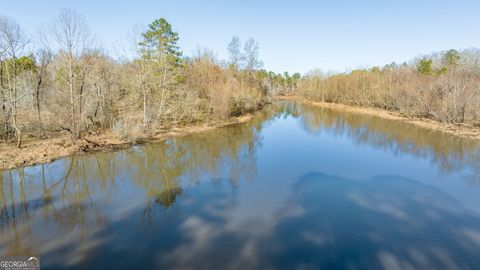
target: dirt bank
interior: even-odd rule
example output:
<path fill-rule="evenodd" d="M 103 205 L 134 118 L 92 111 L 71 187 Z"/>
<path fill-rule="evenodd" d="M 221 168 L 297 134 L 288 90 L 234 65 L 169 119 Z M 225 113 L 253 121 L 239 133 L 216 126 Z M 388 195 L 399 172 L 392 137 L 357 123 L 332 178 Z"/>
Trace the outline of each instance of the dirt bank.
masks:
<path fill-rule="evenodd" d="M 0 143 L 0 169 L 9 169 L 51 162 L 57 159 L 73 155 L 78 155 L 101 151 L 108 151 L 127 148 L 133 145 L 162 141 L 168 138 L 176 136 L 181 136 L 193 133 L 202 132 L 235 124 L 246 122 L 252 119 L 254 116 L 250 114 L 239 117 L 233 118 L 225 122 L 217 123 L 184 126 L 171 128 L 167 130 L 154 131 L 147 134 L 137 136 L 133 139 L 124 139 L 109 131 L 100 131 L 86 135 L 81 139 L 74 142 L 68 132 L 63 133 L 58 136 L 46 139 L 25 139 L 22 148 L 17 148 L 15 144 Z"/>
<path fill-rule="evenodd" d="M 480 129 L 469 126 L 449 124 L 436 121 L 429 119 L 408 117 L 399 113 L 376 108 L 352 106 L 334 103 L 320 102 L 304 100 L 296 96 L 282 96 L 274 98 L 281 100 L 299 100 L 303 103 L 335 110 L 368 115 L 394 120 L 402 121 L 410 123 L 414 125 L 429 129 L 436 130 L 453 135 L 471 139 L 476 139 L 480 140 Z"/>

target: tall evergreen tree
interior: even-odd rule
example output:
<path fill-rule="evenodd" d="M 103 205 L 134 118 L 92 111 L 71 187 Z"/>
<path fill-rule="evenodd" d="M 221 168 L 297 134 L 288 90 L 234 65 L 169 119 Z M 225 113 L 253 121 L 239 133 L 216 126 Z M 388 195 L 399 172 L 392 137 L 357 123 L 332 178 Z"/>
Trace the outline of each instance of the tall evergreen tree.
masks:
<path fill-rule="evenodd" d="M 147 87 L 142 82 L 142 93 L 144 100 L 144 126 L 148 126 L 148 115 L 151 115 L 161 122 L 165 119 L 169 105 L 173 104 L 176 97 L 174 86 L 181 80 L 182 71 L 181 67 L 182 61 L 182 53 L 177 45 L 179 38 L 177 32 L 173 31 L 172 27 L 163 17 L 152 22 L 142 34 L 142 38 L 139 44 L 139 48 L 143 63 L 148 67 L 149 72 L 148 78 L 144 79 Z M 158 109 L 148 112 L 147 109 L 150 98 L 159 104 Z"/>
<path fill-rule="evenodd" d="M 180 64 L 182 57 L 182 53 L 177 45 L 178 39 L 179 41 L 178 33 L 172 30 L 172 26 L 163 18 L 159 18 L 148 25 L 148 29 L 142 34 L 142 39 L 140 42 L 143 56 L 152 60 L 159 61 L 163 61 L 167 64 L 176 65 Z"/>
<path fill-rule="evenodd" d="M 430 75 L 433 73 L 432 60 L 423 58 L 425 59 L 420 60 L 420 61 L 417 65 L 417 71 L 419 74 L 426 75 Z"/>
<path fill-rule="evenodd" d="M 442 58 L 442 61 L 445 66 L 450 67 L 454 67 L 458 66 L 460 58 L 460 55 L 457 50 L 451 49 L 447 51 Z"/>

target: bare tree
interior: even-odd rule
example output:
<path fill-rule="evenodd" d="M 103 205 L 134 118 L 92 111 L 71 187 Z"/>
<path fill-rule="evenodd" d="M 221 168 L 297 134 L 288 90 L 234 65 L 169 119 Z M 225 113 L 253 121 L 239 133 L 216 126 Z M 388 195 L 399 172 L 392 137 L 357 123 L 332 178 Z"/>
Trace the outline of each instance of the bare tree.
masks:
<path fill-rule="evenodd" d="M 147 81 L 150 74 L 150 68 L 148 68 L 150 60 L 148 57 L 144 57 L 145 52 L 143 47 L 141 44 L 141 37 L 144 27 L 138 25 L 131 31 L 130 36 L 131 42 L 133 46 L 136 58 L 133 62 L 133 70 L 132 74 L 135 82 L 133 88 L 138 89 L 142 99 L 142 125 L 143 129 L 147 129 L 150 120 L 148 108 L 148 103 L 150 96 L 150 90 L 147 84 Z"/>
<path fill-rule="evenodd" d="M 4 79 L 4 62 L 6 55 L 6 50 L 5 45 L 3 41 L 0 41 L 0 97 L 3 120 L 3 131 L 5 138 L 5 142 L 9 141 L 8 140 L 9 126 L 9 113 L 7 110 L 7 106 L 8 100 L 7 102 L 6 86 L 6 82 Z M 4 29 L 3 17 L 0 17 L 0 28 Z"/>
<path fill-rule="evenodd" d="M 230 60 L 230 64 L 234 67 L 238 69 L 242 68 L 241 67 L 242 54 L 240 50 L 241 50 L 241 41 L 239 37 L 238 36 L 234 36 L 231 41 L 228 45 L 228 49 Z"/>
<path fill-rule="evenodd" d="M 86 23 L 84 17 L 72 10 L 68 9 L 62 9 L 52 25 L 51 30 L 53 34 L 53 47 L 57 52 L 57 57 L 61 63 L 59 69 L 65 69 L 65 73 L 58 70 L 58 75 L 65 81 L 68 86 L 71 130 L 77 138 L 79 138 L 81 129 L 77 113 L 80 113 L 79 105 L 76 106 L 76 101 L 82 102 L 83 88 L 86 74 L 89 68 L 89 61 L 83 61 L 82 57 L 90 50 L 93 42 L 89 27 Z"/>
<path fill-rule="evenodd" d="M 43 126 L 41 114 L 41 93 L 44 87 L 47 74 L 47 68 L 51 61 L 51 52 L 46 49 L 41 49 L 36 52 L 36 64 L 37 66 L 35 76 L 35 92 L 34 94 L 38 125 L 38 131 L 41 137 L 45 132 Z"/>
<path fill-rule="evenodd" d="M 92 71 L 92 76 L 90 76 L 90 85 L 93 86 L 92 96 L 94 100 L 89 111 L 88 119 L 89 119 L 92 125 L 97 126 L 104 124 L 112 124 L 113 118 L 115 115 L 116 106 L 114 103 L 114 99 L 118 94 L 119 81 L 117 75 L 116 65 L 114 61 L 101 51 L 95 51 L 93 58 L 92 65 L 94 69 Z"/>
<path fill-rule="evenodd" d="M 0 24 L 0 124 L 0 137 L 8 140 L 15 136 L 20 147 L 22 137 L 30 131 L 40 137 L 62 130 L 68 131 L 75 143 L 88 131 L 94 128 L 110 128 L 125 138 L 127 128 L 134 127 L 146 132 L 159 128 L 164 129 L 175 125 L 222 120 L 258 109 L 264 94 L 256 68 L 261 64 L 258 58 L 258 44 L 252 40 L 243 47 L 238 38 L 234 38 L 229 48 L 233 54 L 232 61 L 241 68 L 224 68 L 211 51 L 206 50 L 191 58 L 185 58 L 178 46 L 179 35 L 165 19 L 160 18 L 135 33 L 135 56 L 124 60 L 111 58 L 100 48 L 94 48 L 90 31 L 83 17 L 70 9 L 63 9 L 48 27 L 41 27 L 34 47 L 25 54 L 27 42 L 20 28 L 11 20 L 1 17 Z"/>
<path fill-rule="evenodd" d="M 8 95 L 7 99 L 10 106 L 12 118 L 12 126 L 15 132 L 17 139 L 17 147 L 21 148 L 21 131 L 18 125 L 18 103 L 25 95 L 19 95 L 18 90 L 18 84 L 19 74 L 21 71 L 18 66 L 18 59 L 22 54 L 28 43 L 28 41 L 19 25 L 14 21 L 5 17 L 0 17 L 0 47 L 6 59 L 2 61 L 2 69 L 4 69 L 6 80 L 6 87 L 8 91 Z"/>
<path fill-rule="evenodd" d="M 245 65 L 245 69 L 248 70 L 254 70 L 261 67 L 263 65 L 261 61 L 260 61 L 258 57 L 259 49 L 259 44 L 252 38 L 251 38 L 245 43 L 244 48 L 244 54 L 243 54 Z"/>

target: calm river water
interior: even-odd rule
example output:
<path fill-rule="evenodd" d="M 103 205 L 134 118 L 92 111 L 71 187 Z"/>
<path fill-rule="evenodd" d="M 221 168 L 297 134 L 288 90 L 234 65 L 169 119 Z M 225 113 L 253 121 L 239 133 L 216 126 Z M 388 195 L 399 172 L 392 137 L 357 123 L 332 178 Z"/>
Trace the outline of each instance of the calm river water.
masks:
<path fill-rule="evenodd" d="M 306 106 L 293 102 L 278 102 L 265 109 L 251 122 L 120 151 L 67 158 L 48 164 L 0 172 L 0 255 L 40 255 L 42 268 L 103 269 L 362 269 L 480 269 L 480 148 L 477 142 L 419 128 L 406 123 Z"/>

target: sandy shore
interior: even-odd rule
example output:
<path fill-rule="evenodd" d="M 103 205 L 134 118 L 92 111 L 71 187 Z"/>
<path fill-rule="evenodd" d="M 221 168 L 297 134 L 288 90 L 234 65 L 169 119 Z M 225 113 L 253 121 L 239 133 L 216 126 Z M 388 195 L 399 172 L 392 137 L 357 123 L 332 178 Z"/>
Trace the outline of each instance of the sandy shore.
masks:
<path fill-rule="evenodd" d="M 129 140 L 121 138 L 110 131 L 101 131 L 89 134 L 79 140 L 73 141 L 68 133 L 63 133 L 58 136 L 46 139 L 25 139 L 22 148 L 17 148 L 15 144 L 0 142 L 0 169 L 9 169 L 51 162 L 64 157 L 102 151 L 110 151 L 118 149 L 124 149 L 136 144 L 142 144 L 162 141 L 170 137 L 181 136 L 194 133 L 202 132 L 235 124 L 243 123 L 251 120 L 254 116 L 250 114 L 234 118 L 224 122 L 207 124 L 183 126 L 155 132 Z"/>
<path fill-rule="evenodd" d="M 399 113 L 376 108 L 345 105 L 336 103 L 319 102 L 304 100 L 296 96 L 282 96 L 274 98 L 281 100 L 299 100 L 303 103 L 335 110 L 368 115 L 394 120 L 402 121 L 410 123 L 414 125 L 429 129 L 436 130 L 453 135 L 471 139 L 476 139 L 480 140 L 480 128 L 471 127 L 469 126 L 448 124 L 429 119 L 408 117 Z"/>

